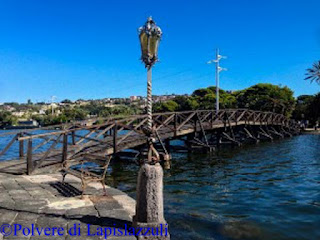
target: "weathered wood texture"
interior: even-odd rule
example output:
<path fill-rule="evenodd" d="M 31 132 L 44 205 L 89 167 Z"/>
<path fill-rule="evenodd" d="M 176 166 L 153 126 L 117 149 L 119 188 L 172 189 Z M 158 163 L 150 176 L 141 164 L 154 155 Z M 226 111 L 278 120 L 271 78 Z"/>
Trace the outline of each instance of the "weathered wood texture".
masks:
<path fill-rule="evenodd" d="M 4 149 L 0 150 L 0 156 L 9 153 L 14 141 L 19 141 L 19 149 L 16 160 L 12 159 L 11 163 L 17 168 L 30 174 L 39 168 L 67 161 L 77 161 L 82 158 L 84 154 L 95 154 L 103 157 L 114 155 L 123 150 L 137 147 L 146 143 L 146 136 L 143 130 L 147 120 L 147 115 L 138 115 L 119 119 L 112 118 L 104 119 L 104 123 L 98 123 L 97 120 L 78 122 L 72 124 L 58 125 L 58 129 L 54 130 L 47 128 L 50 131 L 43 133 L 35 134 L 39 129 L 15 132 L 10 132 L 13 136 L 11 140 Z M 189 134 L 198 132 L 204 136 L 205 144 L 209 143 L 205 135 L 205 131 L 231 128 L 241 125 L 250 126 L 275 126 L 283 128 L 285 133 L 291 134 L 299 131 L 299 125 L 294 121 L 287 118 L 283 115 L 269 112 L 263 112 L 244 109 L 228 109 L 217 112 L 210 110 L 205 110 L 178 112 L 161 113 L 153 114 L 153 125 L 155 132 L 155 139 L 162 140 L 170 138 L 178 138 Z M 27 154 L 24 153 L 24 142 L 28 142 L 27 147 Z M 261 133 L 270 136 L 262 128 Z M 281 134 L 272 129 L 279 137 Z M 10 133 L 0 134 L 7 137 Z M 232 139 L 233 132 L 231 131 L 230 139 Z M 10 167 L 4 169 L 9 171 Z M 34 140 L 38 143 L 33 144 Z"/>

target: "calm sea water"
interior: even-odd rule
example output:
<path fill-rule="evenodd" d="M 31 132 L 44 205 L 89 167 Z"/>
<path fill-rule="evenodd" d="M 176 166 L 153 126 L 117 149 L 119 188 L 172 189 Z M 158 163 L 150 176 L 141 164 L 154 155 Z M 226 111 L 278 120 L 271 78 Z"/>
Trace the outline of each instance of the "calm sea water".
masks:
<path fill-rule="evenodd" d="M 304 240 L 320 240 L 320 135 L 302 135 L 295 137 L 271 143 L 262 143 L 238 148 L 222 150 L 215 154 L 210 155 L 192 154 L 173 154 L 172 166 L 171 170 L 166 170 L 164 179 L 165 217 L 169 224 L 172 239 L 229 239 Z M 121 162 L 114 166 L 114 170 L 109 183 L 135 197 L 136 179 L 138 167 Z"/>
<path fill-rule="evenodd" d="M 221 150 L 217 153 L 211 154 L 199 154 L 173 153 L 172 165 L 170 170 L 165 170 L 164 184 L 165 216 L 169 224 L 172 239 L 216 239 L 227 240 L 231 239 L 284 240 L 320 240 L 320 135 L 302 135 L 271 143 L 261 143 L 257 145 L 249 145 L 238 148 Z M 113 165 L 111 174 L 108 178 L 108 184 L 126 192 L 131 196 L 135 198 L 136 180 L 138 166 L 124 161 L 119 161 Z M 10 140 L 8 139 L 0 141 L 0 147 Z"/>

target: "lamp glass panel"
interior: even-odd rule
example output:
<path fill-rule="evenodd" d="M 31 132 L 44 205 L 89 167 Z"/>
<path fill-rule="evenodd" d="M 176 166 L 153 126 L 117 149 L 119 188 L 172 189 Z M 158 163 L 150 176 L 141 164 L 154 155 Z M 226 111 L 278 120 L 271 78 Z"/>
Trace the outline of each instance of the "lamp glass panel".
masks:
<path fill-rule="evenodd" d="M 140 42 L 141 46 L 142 58 L 143 60 L 147 55 L 148 57 L 148 37 L 147 35 L 143 30 L 140 34 Z"/>
<path fill-rule="evenodd" d="M 149 44 L 150 48 L 149 46 L 150 55 L 152 59 L 156 60 L 158 53 L 157 54 L 158 48 L 159 37 L 155 35 L 154 34 L 151 38 L 150 36 L 150 46 Z"/>

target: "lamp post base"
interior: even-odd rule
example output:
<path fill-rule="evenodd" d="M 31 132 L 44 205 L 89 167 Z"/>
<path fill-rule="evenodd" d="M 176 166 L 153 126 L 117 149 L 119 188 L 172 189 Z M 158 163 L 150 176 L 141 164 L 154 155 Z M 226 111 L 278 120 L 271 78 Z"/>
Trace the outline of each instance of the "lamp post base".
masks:
<path fill-rule="evenodd" d="M 170 237 L 168 229 L 168 225 L 166 222 L 160 223 L 140 223 L 138 222 L 133 225 L 136 230 L 136 236 L 137 240 L 170 240 Z"/>
<path fill-rule="evenodd" d="M 136 214 L 133 219 L 133 225 L 136 230 L 136 238 L 140 240 L 169 240 L 170 236 L 168 230 L 168 226 L 164 218 L 163 209 L 163 169 L 159 163 L 152 165 L 145 163 L 140 168 L 138 176 L 137 193 Z"/>

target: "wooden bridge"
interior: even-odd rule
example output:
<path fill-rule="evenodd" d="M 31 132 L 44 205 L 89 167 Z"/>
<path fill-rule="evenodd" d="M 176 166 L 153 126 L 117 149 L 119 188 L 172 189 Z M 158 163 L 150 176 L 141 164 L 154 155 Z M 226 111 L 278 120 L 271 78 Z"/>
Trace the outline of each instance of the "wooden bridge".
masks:
<path fill-rule="evenodd" d="M 83 121 L 36 129 L 2 133 L 0 137 L 8 142 L 0 151 L 0 171 L 17 174 L 28 174 L 55 166 L 59 167 L 63 163 L 70 161 L 77 161 L 87 157 L 103 159 L 110 155 L 118 156 L 126 150 L 133 149 L 131 153 L 143 154 L 147 138 L 143 130 L 147 119 L 147 115 L 138 115 L 122 118 L 107 118 L 102 120 L 93 120 L 88 126 L 88 121 Z M 153 115 L 154 137 L 157 147 L 162 155 L 168 154 L 170 140 L 179 138 L 185 141 L 189 147 L 200 147 L 211 150 L 224 143 L 240 144 L 245 141 L 273 140 L 275 138 L 281 138 L 299 133 L 299 125 L 294 121 L 287 118 L 283 115 L 269 112 L 263 112 L 244 109 L 228 109 L 219 111 L 205 110 L 178 112 L 158 113 Z"/>

